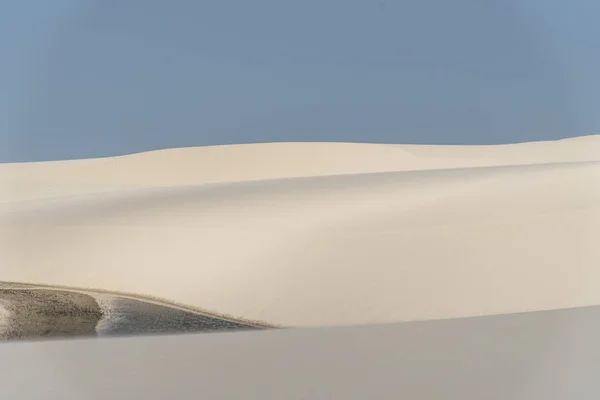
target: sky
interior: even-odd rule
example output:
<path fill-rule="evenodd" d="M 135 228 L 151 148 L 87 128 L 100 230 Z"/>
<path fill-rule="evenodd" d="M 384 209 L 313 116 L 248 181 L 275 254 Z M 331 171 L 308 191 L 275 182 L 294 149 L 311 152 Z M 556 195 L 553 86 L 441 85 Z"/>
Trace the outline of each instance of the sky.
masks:
<path fill-rule="evenodd" d="M 492 144 L 554 139 L 600 133 L 600 13 L 600 2 L 596 0 L 295 0 L 6 0 L 0 14 L 0 162 L 35 161 L 110 156 L 163 148 L 237 143 L 317 141 L 442 144 Z"/>

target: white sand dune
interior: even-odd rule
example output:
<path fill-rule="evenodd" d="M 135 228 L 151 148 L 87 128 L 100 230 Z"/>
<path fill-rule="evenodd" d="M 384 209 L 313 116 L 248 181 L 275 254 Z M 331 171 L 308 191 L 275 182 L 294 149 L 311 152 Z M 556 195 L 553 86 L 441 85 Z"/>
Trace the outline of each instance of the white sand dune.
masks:
<path fill-rule="evenodd" d="M 376 172 L 401 171 L 567 162 L 596 161 L 600 153 L 600 134 L 557 141 L 527 143 L 493 146 L 440 146 L 339 143 L 277 143 L 213 146 L 162 150 L 117 157 L 51 162 L 0 164 L 0 202 L 33 199 L 143 187 L 166 187 L 212 183 Z"/>
<path fill-rule="evenodd" d="M 155 296 L 233 317 L 289 326 L 356 324 L 471 316 L 600 304 L 600 135 L 558 141 L 496 146 L 434 146 L 325 143 L 283 143 L 175 149 L 102 159 L 0 165 L 0 280 L 101 289 Z"/>

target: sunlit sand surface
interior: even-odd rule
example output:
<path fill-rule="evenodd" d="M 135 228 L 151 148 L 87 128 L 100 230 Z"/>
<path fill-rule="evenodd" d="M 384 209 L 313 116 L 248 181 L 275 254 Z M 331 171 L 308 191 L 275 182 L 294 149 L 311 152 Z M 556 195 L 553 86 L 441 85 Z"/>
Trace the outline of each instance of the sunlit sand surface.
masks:
<path fill-rule="evenodd" d="M 439 319 L 600 305 L 600 135 L 554 141 L 492 146 L 439 146 L 332 143 L 279 143 L 171 149 L 110 158 L 36 163 L 0 164 L 0 277 L 2 281 L 111 291 L 151 296 L 230 321 L 248 321 L 261 325 L 288 327 L 382 323 Z M 16 301 L 18 293 L 6 291 L 0 306 L 0 316 L 7 313 L 6 301 Z M 99 334 L 97 312 L 92 306 L 85 317 L 96 321 L 93 334 Z"/>

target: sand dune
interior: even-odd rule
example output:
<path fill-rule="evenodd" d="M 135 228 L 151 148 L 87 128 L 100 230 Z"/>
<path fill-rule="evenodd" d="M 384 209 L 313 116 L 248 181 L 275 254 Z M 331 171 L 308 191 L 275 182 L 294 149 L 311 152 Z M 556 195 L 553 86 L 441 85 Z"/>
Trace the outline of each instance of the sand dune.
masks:
<path fill-rule="evenodd" d="M 159 297 L 231 317 L 286 326 L 338 325 L 433 319 L 571 307 L 600 304 L 600 172 L 600 136 L 558 141 L 497 146 L 438 146 L 342 144 L 268 144 L 176 149 L 103 159 L 0 165 L 1 198 L 0 217 L 0 276 L 6 281 L 104 289 Z"/>
<path fill-rule="evenodd" d="M 600 134 L 579 138 L 572 138 L 558 141 L 526 143 L 495 146 L 449 146 L 393 145 L 346 143 L 276 143 L 214 146 L 160 150 L 118 157 L 52 162 L 0 164 L 0 201 L 4 202 L 145 187 L 166 187 L 213 183 L 362 173 L 530 164 L 583 161 L 595 161 L 600 153 Z"/>

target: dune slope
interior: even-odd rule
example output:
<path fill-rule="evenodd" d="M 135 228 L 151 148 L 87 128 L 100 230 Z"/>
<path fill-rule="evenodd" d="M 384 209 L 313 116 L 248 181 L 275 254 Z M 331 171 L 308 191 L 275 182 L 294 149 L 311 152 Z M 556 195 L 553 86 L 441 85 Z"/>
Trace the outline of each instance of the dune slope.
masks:
<path fill-rule="evenodd" d="M 600 184 L 600 137 L 514 145 L 461 147 L 342 144 L 273 144 L 173 150 L 106 159 L 26 164 L 4 164 L 0 170 L 4 191 L 0 217 L 0 280 L 101 289 L 155 296 L 232 317 L 286 326 L 338 325 L 448 318 L 600 304 Z M 209 152 L 223 152 L 212 160 L 213 172 L 190 167 Z M 23 176 L 31 178 L 19 193 L 6 183 Z M 276 154 L 259 164 L 256 154 Z M 303 157 L 321 153 L 316 165 Z M 109 164 L 120 164 L 120 176 Z M 86 173 L 82 165 L 97 163 Z M 60 188 L 51 196 L 47 188 Z"/>
<path fill-rule="evenodd" d="M 579 138 L 573 138 L 557 141 L 527 143 L 493 146 L 449 146 L 393 145 L 346 143 L 276 143 L 214 146 L 160 150 L 118 157 L 51 162 L 0 164 L 0 202 L 56 197 L 68 195 L 147 187 L 167 187 L 214 183 L 378 172 L 424 170 L 492 166 L 591 161 L 597 160 L 600 153 L 600 134 Z"/>

